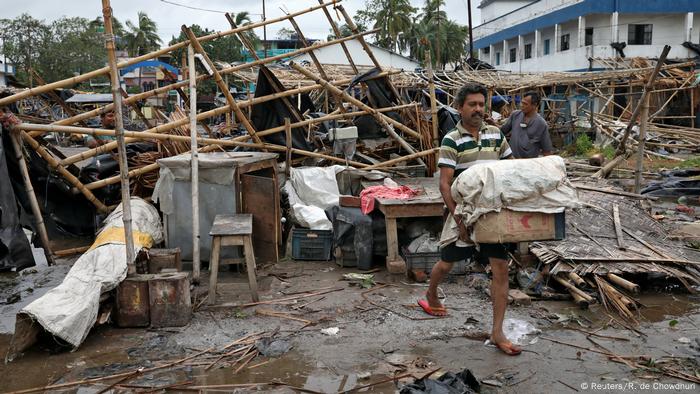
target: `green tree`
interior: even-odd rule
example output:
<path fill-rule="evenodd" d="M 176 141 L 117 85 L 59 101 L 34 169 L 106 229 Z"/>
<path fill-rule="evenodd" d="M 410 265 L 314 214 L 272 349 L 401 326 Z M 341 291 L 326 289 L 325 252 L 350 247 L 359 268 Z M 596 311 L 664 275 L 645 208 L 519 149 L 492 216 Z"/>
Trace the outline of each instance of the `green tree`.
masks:
<path fill-rule="evenodd" d="M 50 28 L 42 20 L 38 20 L 25 13 L 14 19 L 0 19 L 0 38 L 2 38 L 2 54 L 15 66 L 17 79 L 23 83 L 32 84 L 32 79 L 28 70 L 34 68 L 39 68 L 40 64 L 39 59 L 41 51 L 45 49 L 51 34 Z"/>
<path fill-rule="evenodd" d="M 284 40 L 291 40 L 295 38 L 296 36 L 296 32 L 295 30 L 284 27 L 278 31 L 276 35 L 277 39 Z"/>
<path fill-rule="evenodd" d="M 130 21 L 125 22 L 128 29 L 124 37 L 126 42 L 126 46 L 131 56 L 140 56 L 159 49 L 161 42 L 162 42 L 157 33 L 157 25 L 145 12 L 141 11 L 138 14 L 137 23 L 135 24 Z"/>
<path fill-rule="evenodd" d="M 374 3 L 378 5 L 378 9 L 374 17 L 374 28 L 382 29 L 376 34 L 375 39 L 378 45 L 396 52 L 400 52 L 406 49 L 407 38 L 407 34 L 411 29 L 413 25 L 413 21 L 416 8 L 412 7 L 409 0 L 379 0 Z"/>
<path fill-rule="evenodd" d="M 112 19 L 113 34 L 115 35 L 116 43 L 116 50 L 127 50 L 127 43 L 125 39 L 126 31 L 123 24 L 117 18 L 113 16 Z M 98 32 L 103 33 L 104 31 L 104 22 L 102 16 L 99 16 L 93 20 L 89 22 L 89 26 Z"/>
<path fill-rule="evenodd" d="M 35 69 L 46 81 L 53 81 L 67 78 L 77 74 L 81 74 L 104 66 L 107 59 L 103 34 L 89 19 L 77 17 L 64 17 L 53 22 L 50 26 L 51 33 L 44 46 L 40 51 L 39 64 Z"/>

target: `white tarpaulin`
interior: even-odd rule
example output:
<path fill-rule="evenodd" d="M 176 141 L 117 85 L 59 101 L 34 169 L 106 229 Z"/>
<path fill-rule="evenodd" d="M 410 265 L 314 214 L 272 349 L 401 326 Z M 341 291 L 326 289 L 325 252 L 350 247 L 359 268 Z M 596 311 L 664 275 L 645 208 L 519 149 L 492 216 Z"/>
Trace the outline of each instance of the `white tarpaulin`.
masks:
<path fill-rule="evenodd" d="M 284 188 L 290 199 L 290 208 L 295 220 L 299 225 L 315 230 L 332 230 L 332 224 L 325 214 L 325 209 L 338 205 L 340 194 L 336 178 L 336 174 L 344 170 L 343 166 L 332 166 L 328 167 L 314 167 L 290 168 L 290 178 Z"/>
<path fill-rule="evenodd" d="M 98 312 L 100 295 L 115 288 L 127 276 L 127 268 L 122 217 L 122 205 L 120 204 L 105 220 L 104 228 L 101 230 L 91 248 L 76 261 L 62 283 L 21 310 L 18 315 L 23 313 L 38 322 L 47 331 L 75 347 L 82 343 L 96 320 Z M 134 197 L 131 201 L 132 225 L 134 240 L 135 256 L 143 248 L 148 248 L 163 240 L 162 226 L 157 210 L 142 199 Z"/>
<path fill-rule="evenodd" d="M 490 212 L 499 212 L 503 207 L 515 211 L 551 213 L 563 212 L 567 208 L 581 208 L 576 190 L 567 179 L 565 161 L 557 155 L 533 159 L 501 160 L 474 165 L 459 175 L 451 187 L 451 193 L 457 205 L 454 213 L 461 216 L 465 225 L 469 227 L 483 215 Z M 440 245 L 448 244 L 458 239 L 458 228 L 451 214 L 443 228 Z"/>

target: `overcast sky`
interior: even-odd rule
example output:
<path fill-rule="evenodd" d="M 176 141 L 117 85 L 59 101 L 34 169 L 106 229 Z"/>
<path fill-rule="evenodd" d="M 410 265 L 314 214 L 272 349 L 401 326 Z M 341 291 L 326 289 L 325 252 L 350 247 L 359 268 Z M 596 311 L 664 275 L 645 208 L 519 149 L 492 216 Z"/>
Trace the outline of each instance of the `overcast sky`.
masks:
<path fill-rule="evenodd" d="M 262 0 L 111 0 L 115 16 L 123 23 L 127 20 L 135 21 L 138 11 L 144 11 L 156 21 L 163 44 L 167 44 L 173 35 L 178 36 L 182 24 L 190 25 L 195 24 L 218 31 L 230 28 L 222 12 L 234 12 L 249 11 L 254 22 L 262 19 Z M 78 16 L 92 19 L 102 15 L 101 0 L 19 0 L 0 8 L 0 18 L 14 18 L 26 12 L 35 18 L 49 22 L 64 16 Z M 329 33 L 330 27 L 322 11 L 318 10 L 295 18 L 307 38 L 324 39 Z M 317 0 L 266 0 L 266 14 L 269 19 L 284 15 L 280 7 L 284 7 L 291 13 L 318 5 Z M 467 0 L 445 0 L 447 16 L 461 24 L 467 25 Z M 363 8 L 367 0 L 345 0 L 341 3 L 352 16 L 358 10 Z M 288 22 L 278 22 L 267 27 L 268 38 L 274 38 L 278 30 L 283 27 L 292 28 Z M 471 0 L 475 27 L 480 23 L 480 14 L 477 7 L 481 0 Z M 410 0 L 415 7 L 421 7 L 425 0 Z M 261 28 L 255 31 L 262 39 L 263 33 Z M 10 0 L 0 0 L 0 3 L 10 3 Z M 193 9 L 188 7 L 205 9 L 217 12 Z"/>

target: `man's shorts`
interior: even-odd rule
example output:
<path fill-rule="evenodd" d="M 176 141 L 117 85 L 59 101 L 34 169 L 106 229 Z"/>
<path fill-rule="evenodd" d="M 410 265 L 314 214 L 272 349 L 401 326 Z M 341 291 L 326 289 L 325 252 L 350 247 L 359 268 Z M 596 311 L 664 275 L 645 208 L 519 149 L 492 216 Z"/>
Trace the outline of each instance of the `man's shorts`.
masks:
<path fill-rule="evenodd" d="M 458 247 L 454 241 L 440 249 L 441 256 L 441 260 L 445 262 L 452 263 L 473 258 L 483 265 L 489 264 L 489 258 L 508 260 L 508 252 L 516 251 L 516 244 L 512 243 L 498 244 L 480 244 L 480 250 L 476 250 L 475 246 Z"/>

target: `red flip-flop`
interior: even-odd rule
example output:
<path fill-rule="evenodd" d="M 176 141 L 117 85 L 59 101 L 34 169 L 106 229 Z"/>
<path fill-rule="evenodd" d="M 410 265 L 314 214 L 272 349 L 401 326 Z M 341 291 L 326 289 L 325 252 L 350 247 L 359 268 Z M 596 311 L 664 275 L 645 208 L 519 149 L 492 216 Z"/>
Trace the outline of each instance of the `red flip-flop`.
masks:
<path fill-rule="evenodd" d="M 443 317 L 448 315 L 447 310 L 445 307 L 431 307 L 428 302 L 429 301 L 425 300 L 422 299 L 418 301 L 418 305 L 422 308 L 424 312 L 432 316 Z"/>
<path fill-rule="evenodd" d="M 522 349 L 516 345 L 515 346 L 512 342 L 502 343 L 496 343 L 492 341 L 491 341 L 495 346 L 505 354 L 511 356 L 516 356 L 522 353 Z"/>

